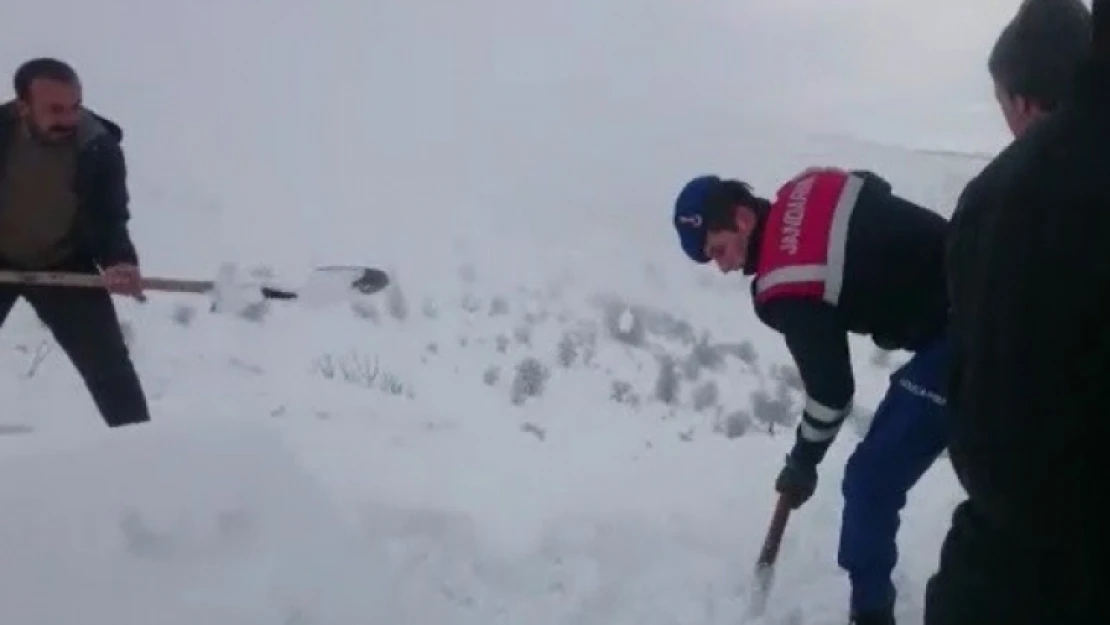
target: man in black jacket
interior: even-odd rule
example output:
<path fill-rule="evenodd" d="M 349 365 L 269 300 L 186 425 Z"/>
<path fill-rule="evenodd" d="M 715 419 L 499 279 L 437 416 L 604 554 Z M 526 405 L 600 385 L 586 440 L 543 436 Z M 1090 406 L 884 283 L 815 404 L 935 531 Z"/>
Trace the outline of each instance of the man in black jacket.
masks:
<path fill-rule="evenodd" d="M 6 318 L 19 297 L 26 299 L 72 361 L 107 424 L 112 427 L 148 421 L 148 407 L 126 345 L 109 292 L 142 298 L 137 255 L 126 226 L 129 217 L 125 162 L 120 143 L 123 134 L 119 126 L 83 107 L 80 81 L 72 68 L 59 60 L 45 58 L 28 61 L 14 75 L 16 100 L 0 106 L 0 270 L 102 273 L 106 290 L 53 287 L 41 285 L 0 284 L 0 324 Z"/>
<path fill-rule="evenodd" d="M 1110 548 L 1106 513 L 1110 456 L 1105 448 L 1108 415 L 1103 414 L 1110 377 L 1110 22 L 1110 2 L 1096 0 L 1090 16 L 1078 0 L 1027 0 L 1003 32 L 989 65 L 1006 118 L 1020 135 L 965 187 L 954 215 L 948 257 L 952 315 L 953 365 L 950 458 L 968 498 L 957 507 L 942 549 L 939 568 L 926 589 L 926 625 L 1110 623 Z M 1060 100 L 1052 114 L 1026 121 L 1030 102 Z"/>
<path fill-rule="evenodd" d="M 947 305 L 943 255 L 948 223 L 941 216 L 893 194 L 890 185 L 872 173 L 813 169 L 783 185 L 773 202 L 754 196 L 746 184 L 709 175 L 693 179 L 682 189 L 675 206 L 674 223 L 684 252 L 699 264 L 714 261 L 722 272 L 740 271 L 753 277 L 752 290 L 758 317 L 783 335 L 804 383 L 807 399 L 794 444 L 775 486 L 797 508 L 813 494 L 819 465 L 851 409 L 855 386 L 848 342 L 849 333 L 868 335 L 882 348 L 914 351 L 912 359 L 892 375 L 889 391 L 877 409 L 870 429 L 847 463 L 843 482 L 844 504 L 838 560 L 851 579 L 850 618 L 859 625 L 893 625 L 896 593 L 890 576 L 897 561 L 896 534 L 908 491 L 933 463 L 946 446 L 944 382 L 947 378 Z"/>

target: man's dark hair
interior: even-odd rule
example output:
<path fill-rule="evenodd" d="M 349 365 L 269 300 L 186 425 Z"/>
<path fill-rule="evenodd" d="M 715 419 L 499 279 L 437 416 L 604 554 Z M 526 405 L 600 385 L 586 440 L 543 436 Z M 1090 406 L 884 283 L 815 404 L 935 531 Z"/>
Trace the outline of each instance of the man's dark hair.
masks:
<path fill-rule="evenodd" d="M 1052 110 L 1065 98 L 1080 67 L 1091 56 L 1092 24 L 1091 13 L 1081 0 L 1024 0 L 1015 15 L 999 36 L 988 58 L 988 69 L 991 75 L 1009 95 L 1025 97 L 1044 110 Z"/>
<path fill-rule="evenodd" d="M 755 195 L 750 185 L 744 182 L 736 180 L 722 180 L 714 189 L 706 201 L 703 217 L 707 231 L 737 231 L 737 226 L 735 216 L 735 208 L 740 204 L 754 211 L 760 220 L 770 208 L 770 201 Z"/>
<path fill-rule="evenodd" d="M 16 95 L 19 100 L 26 101 L 30 98 L 30 90 L 32 82 L 37 79 L 46 79 L 71 84 L 79 84 L 79 79 L 75 70 L 68 64 L 58 59 L 45 57 L 32 59 L 22 64 L 15 73 L 13 79 L 13 84 Z"/>

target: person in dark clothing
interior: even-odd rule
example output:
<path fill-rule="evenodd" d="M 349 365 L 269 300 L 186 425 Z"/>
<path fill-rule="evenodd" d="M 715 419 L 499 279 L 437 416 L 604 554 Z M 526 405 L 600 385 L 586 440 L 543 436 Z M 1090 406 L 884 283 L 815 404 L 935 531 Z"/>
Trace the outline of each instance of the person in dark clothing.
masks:
<path fill-rule="evenodd" d="M 968 498 L 957 506 L 942 547 L 938 569 L 926 587 L 925 625 L 1110 623 L 1110 554 L 1106 515 L 1110 458 L 1105 449 L 1107 416 L 1102 413 L 1110 373 L 1110 131 L 1110 3 L 1096 0 L 1091 14 L 1076 0 L 1027 0 L 1001 35 L 988 65 L 1004 113 L 1018 136 L 963 189 L 954 215 L 947 256 L 952 314 L 952 350 L 950 460 Z M 1052 113 L 1022 120 L 1020 115 L 1049 107 L 1058 102 Z"/>
<path fill-rule="evenodd" d="M 1003 30 L 990 52 L 987 66 L 1004 119 L 1013 134 L 1018 137 L 1034 122 L 1057 106 L 1067 93 L 1074 79 L 1077 66 L 1090 52 L 1091 28 L 1091 14 L 1081 0 L 1025 0 L 1016 16 Z"/>
<path fill-rule="evenodd" d="M 106 423 L 113 427 L 149 421 L 145 395 L 127 349 L 110 292 L 143 299 L 137 254 L 127 229 L 129 216 L 125 161 L 120 144 L 122 132 L 119 126 L 82 106 L 80 79 L 69 65 L 54 59 L 33 59 L 20 67 L 14 77 L 16 100 L 0 106 L 0 271 L 59 271 L 103 274 L 106 290 L 98 290 L 0 283 L 0 324 L 5 320 L 18 298 L 25 298 L 75 365 Z"/>
<path fill-rule="evenodd" d="M 896 594 L 891 575 L 897 559 L 896 535 L 908 491 L 941 454 L 946 444 L 947 317 L 948 306 L 944 274 L 944 245 L 948 224 L 943 217 L 892 193 L 891 185 L 873 173 L 812 168 L 780 187 L 774 202 L 754 196 L 747 184 L 710 175 L 696 178 L 685 185 L 675 203 L 674 222 L 684 252 L 697 263 L 715 262 L 722 272 L 740 271 L 753 278 L 752 293 L 758 318 L 783 335 L 803 381 L 807 399 L 793 445 L 775 487 L 796 508 L 809 499 L 817 484 L 817 469 L 851 409 L 855 386 L 848 341 L 849 334 L 868 335 L 881 348 L 914 352 L 911 360 L 892 374 L 890 388 L 875 412 L 871 427 L 848 461 L 842 486 L 845 497 L 838 560 L 851 579 L 851 619 L 860 625 L 893 625 Z"/>

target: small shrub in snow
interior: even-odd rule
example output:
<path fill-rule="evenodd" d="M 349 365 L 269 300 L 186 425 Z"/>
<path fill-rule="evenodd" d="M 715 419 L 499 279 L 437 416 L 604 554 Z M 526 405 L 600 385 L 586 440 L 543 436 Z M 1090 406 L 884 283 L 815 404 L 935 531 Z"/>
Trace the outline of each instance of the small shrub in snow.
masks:
<path fill-rule="evenodd" d="M 610 398 L 613 401 L 635 407 L 639 406 L 640 400 L 633 390 L 633 386 L 629 382 L 622 380 L 614 380 L 611 385 Z"/>
<path fill-rule="evenodd" d="M 527 325 L 537 325 L 545 323 L 551 318 L 551 313 L 546 310 L 541 311 L 524 313 L 523 320 Z"/>
<path fill-rule="evenodd" d="M 755 421 L 771 426 L 779 425 L 784 426 L 790 426 L 794 424 L 798 416 L 792 406 L 788 388 L 785 383 L 780 382 L 776 389 L 774 397 L 762 389 L 756 390 L 751 395 L 751 402 L 752 410 Z"/>
<path fill-rule="evenodd" d="M 507 336 L 503 335 L 498 335 L 495 339 L 495 346 L 496 350 L 500 353 L 506 353 L 510 344 L 510 340 Z"/>
<path fill-rule="evenodd" d="M 271 308 L 270 304 L 267 299 L 262 301 L 249 303 L 243 306 L 238 312 L 238 316 L 246 320 L 258 323 L 263 321 Z"/>
<path fill-rule="evenodd" d="M 708 333 L 702 335 L 696 343 L 692 347 L 689 359 L 694 362 L 697 366 L 714 370 L 718 370 L 723 366 L 724 358 L 723 350 L 719 349 L 718 346 L 709 344 Z"/>
<path fill-rule="evenodd" d="M 674 360 L 670 355 L 664 354 L 657 358 L 659 369 L 654 392 L 655 398 L 662 403 L 670 405 L 674 404 L 678 398 L 680 383 L 677 366 Z"/>
<path fill-rule="evenodd" d="M 586 366 L 592 366 L 597 353 L 596 338 L 596 334 L 583 335 L 580 345 L 581 345 L 579 356 L 581 363 Z"/>
<path fill-rule="evenodd" d="M 196 315 L 196 308 L 192 306 L 180 304 L 175 306 L 171 314 L 171 320 L 176 324 L 185 327 L 190 326 Z"/>
<path fill-rule="evenodd" d="M 325 355 L 317 359 L 313 364 L 313 371 L 327 379 L 340 381 L 370 389 L 378 390 L 395 395 L 413 396 L 412 391 L 395 374 L 382 370 L 376 358 L 372 359 L 362 354 L 352 352 L 343 356 Z"/>
<path fill-rule="evenodd" d="M 507 299 L 501 296 L 497 296 L 491 300 L 489 307 L 489 314 L 491 317 L 507 315 L 510 309 Z"/>
<path fill-rule="evenodd" d="M 798 391 L 804 391 L 804 385 L 799 372 L 795 367 L 786 365 L 777 365 L 770 370 L 773 377 L 782 383 L 788 388 Z"/>
<path fill-rule="evenodd" d="M 696 342 L 697 337 L 694 327 L 688 322 L 666 312 L 641 307 L 636 310 L 637 316 L 643 319 L 648 332 L 665 337 L 670 340 L 687 344 L 692 344 Z"/>
<path fill-rule="evenodd" d="M 380 381 L 378 385 L 379 389 L 384 392 L 391 395 L 413 397 L 413 393 L 407 387 L 395 374 L 385 372 L 380 375 Z"/>
<path fill-rule="evenodd" d="M 754 355 L 754 350 L 749 343 L 739 344 L 710 344 L 706 334 L 693 345 L 690 353 L 683 363 L 683 373 L 687 380 L 696 382 L 703 370 L 720 371 L 724 366 L 727 356 L 733 356 L 748 364 L 754 364 L 754 357 L 749 356 L 745 350 L 745 345 Z"/>
<path fill-rule="evenodd" d="M 683 377 L 690 382 L 695 382 L 700 378 L 702 370 L 702 365 L 694 355 L 690 353 L 682 362 L 681 369 Z"/>
<path fill-rule="evenodd" d="M 740 410 L 729 414 L 719 420 L 714 429 L 729 439 L 733 439 L 741 437 L 745 435 L 751 427 L 753 423 L 753 417 L 746 411 Z"/>
<path fill-rule="evenodd" d="M 35 376 L 52 351 L 54 343 L 48 340 L 44 339 L 39 341 L 32 350 L 27 347 L 22 345 L 16 349 L 29 355 L 28 366 L 26 370 L 21 377 L 28 380 Z"/>
<path fill-rule="evenodd" d="M 519 405 L 525 402 L 528 398 L 541 396 L 544 390 L 549 376 L 549 369 L 537 359 L 533 357 L 527 357 L 517 365 L 516 374 L 510 387 L 510 398 L 513 404 Z"/>
<path fill-rule="evenodd" d="M 754 345 L 751 341 L 745 341 L 735 344 L 724 344 L 719 346 L 720 349 L 733 356 L 750 366 L 756 366 L 758 359 L 758 354 Z"/>
<path fill-rule="evenodd" d="M 713 381 L 707 381 L 695 389 L 690 397 L 695 411 L 703 411 L 706 409 L 717 405 L 719 398 L 719 390 L 717 384 Z"/>
<path fill-rule="evenodd" d="M 490 386 L 494 386 L 500 381 L 501 369 L 496 366 L 490 366 L 483 372 L 483 379 L 484 383 Z"/>
<path fill-rule="evenodd" d="M 609 335 L 616 340 L 629 346 L 642 346 L 646 339 L 646 331 L 643 321 L 628 307 L 619 303 L 610 303 L 604 307 L 604 322 Z"/>
<path fill-rule="evenodd" d="M 336 379 L 351 383 L 369 380 L 374 376 L 373 369 L 369 362 L 358 354 L 353 354 L 342 357 L 337 357 L 331 354 L 327 354 L 318 358 L 313 364 L 313 370 L 326 379 Z"/>
<path fill-rule="evenodd" d="M 530 346 L 532 337 L 532 331 L 530 327 L 526 325 L 522 325 L 514 328 L 513 335 L 514 339 L 517 343 Z"/>
<path fill-rule="evenodd" d="M 568 332 L 563 334 L 557 346 L 556 360 L 559 365 L 565 368 L 574 364 L 578 357 L 579 349 L 578 344 L 574 336 Z"/>
<path fill-rule="evenodd" d="M 435 342 L 429 342 L 426 346 L 426 351 L 431 354 L 439 354 L 439 345 Z"/>
<path fill-rule="evenodd" d="M 481 300 L 475 295 L 468 293 L 463 296 L 460 306 L 465 312 L 474 313 L 481 309 Z"/>

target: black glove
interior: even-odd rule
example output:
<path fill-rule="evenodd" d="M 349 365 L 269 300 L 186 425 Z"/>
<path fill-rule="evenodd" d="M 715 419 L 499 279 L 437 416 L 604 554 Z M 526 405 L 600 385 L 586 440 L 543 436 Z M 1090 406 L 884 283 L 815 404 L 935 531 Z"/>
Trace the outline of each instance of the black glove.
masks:
<path fill-rule="evenodd" d="M 787 455 L 785 463 L 776 480 L 775 485 L 776 490 L 786 498 L 792 509 L 797 509 L 807 501 L 814 493 L 818 478 L 816 465 L 797 460 L 793 455 Z"/>

